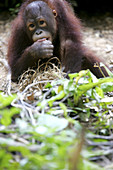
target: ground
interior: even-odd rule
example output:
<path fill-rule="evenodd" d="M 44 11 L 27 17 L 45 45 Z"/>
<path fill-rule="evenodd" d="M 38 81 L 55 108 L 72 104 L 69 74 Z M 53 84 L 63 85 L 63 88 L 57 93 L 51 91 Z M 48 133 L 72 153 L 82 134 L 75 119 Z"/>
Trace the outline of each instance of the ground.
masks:
<path fill-rule="evenodd" d="M 80 18 L 83 25 L 83 30 L 82 28 L 83 36 L 83 40 L 84 44 L 94 51 L 97 55 L 103 57 L 107 64 L 109 64 L 113 63 L 113 14 L 108 13 L 97 15 L 89 16 L 85 13 L 84 12 L 80 14 L 79 18 Z M 0 61 L 2 61 L 7 58 L 7 50 L 8 40 L 10 36 L 11 27 L 11 23 L 14 18 L 8 14 L 4 12 L 5 13 L 0 14 Z M 4 90 L 7 80 L 7 69 L 5 68 L 3 63 L 1 64 L 0 62 L 0 91 L 3 90 Z"/>

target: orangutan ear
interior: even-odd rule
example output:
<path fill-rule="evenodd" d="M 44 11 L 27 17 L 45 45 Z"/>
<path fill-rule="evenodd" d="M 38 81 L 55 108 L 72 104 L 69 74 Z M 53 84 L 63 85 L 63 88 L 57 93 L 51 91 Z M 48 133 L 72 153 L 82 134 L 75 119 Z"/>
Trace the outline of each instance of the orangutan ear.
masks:
<path fill-rule="evenodd" d="M 56 10 L 53 10 L 53 14 L 55 18 L 57 17 L 57 13 Z"/>

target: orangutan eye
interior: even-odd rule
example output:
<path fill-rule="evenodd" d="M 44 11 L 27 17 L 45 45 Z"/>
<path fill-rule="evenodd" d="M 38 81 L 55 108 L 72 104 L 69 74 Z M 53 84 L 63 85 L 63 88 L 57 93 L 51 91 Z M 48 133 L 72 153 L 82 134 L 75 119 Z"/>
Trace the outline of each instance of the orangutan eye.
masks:
<path fill-rule="evenodd" d="M 29 26 L 30 28 L 34 28 L 36 26 L 34 24 L 30 24 Z"/>
<path fill-rule="evenodd" d="M 45 20 L 44 19 L 40 19 L 38 22 L 39 26 L 41 27 L 45 27 L 47 25 Z"/>
<path fill-rule="evenodd" d="M 30 31 L 33 31 L 35 28 L 35 24 L 31 23 L 28 23 L 28 27 Z"/>

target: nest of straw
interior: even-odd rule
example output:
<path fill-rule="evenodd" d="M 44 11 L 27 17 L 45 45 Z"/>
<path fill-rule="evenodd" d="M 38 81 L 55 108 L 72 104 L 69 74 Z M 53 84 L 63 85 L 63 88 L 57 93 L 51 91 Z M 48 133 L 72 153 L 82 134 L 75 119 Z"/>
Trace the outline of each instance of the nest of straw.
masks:
<path fill-rule="evenodd" d="M 56 57 L 52 57 L 47 61 L 42 63 L 40 59 L 38 62 L 38 66 L 37 69 L 30 69 L 30 68 L 25 72 L 21 75 L 18 83 L 11 83 L 11 93 L 23 92 L 25 89 L 26 88 L 30 89 L 28 90 L 31 94 L 31 90 L 33 92 L 34 90 L 38 91 L 42 91 L 47 83 L 53 81 L 53 80 L 57 80 L 65 77 L 66 75 L 67 74 L 62 71 L 61 64 L 60 60 Z M 56 63 L 58 64 L 53 64 Z"/>

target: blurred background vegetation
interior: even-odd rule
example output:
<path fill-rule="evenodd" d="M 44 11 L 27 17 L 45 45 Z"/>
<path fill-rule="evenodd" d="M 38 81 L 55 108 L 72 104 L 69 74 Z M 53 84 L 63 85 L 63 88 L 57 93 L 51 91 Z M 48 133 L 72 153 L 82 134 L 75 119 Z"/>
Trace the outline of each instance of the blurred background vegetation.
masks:
<path fill-rule="evenodd" d="M 106 1 L 100 0 L 67 0 L 67 1 L 72 3 L 72 4 L 78 13 L 80 10 L 84 10 L 90 12 L 100 12 L 111 11 L 112 13 L 112 4 L 111 0 L 104 0 Z M 22 2 L 26 1 L 24 0 L 0 0 L 0 11 L 9 10 L 11 8 L 16 8 L 20 6 Z"/>
<path fill-rule="evenodd" d="M 0 10 L 10 9 L 8 8 L 12 7 L 11 8 L 16 6 L 17 4 L 21 4 L 23 0 L 0 0 Z"/>

